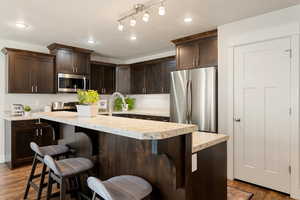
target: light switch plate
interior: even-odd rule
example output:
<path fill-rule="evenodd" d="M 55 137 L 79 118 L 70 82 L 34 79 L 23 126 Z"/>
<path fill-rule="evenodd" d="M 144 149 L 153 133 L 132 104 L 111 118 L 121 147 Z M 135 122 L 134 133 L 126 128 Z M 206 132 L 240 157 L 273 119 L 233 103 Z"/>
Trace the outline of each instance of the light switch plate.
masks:
<path fill-rule="evenodd" d="M 198 171 L 196 170 L 198 169 L 197 162 L 197 154 L 192 154 L 192 172 Z"/>

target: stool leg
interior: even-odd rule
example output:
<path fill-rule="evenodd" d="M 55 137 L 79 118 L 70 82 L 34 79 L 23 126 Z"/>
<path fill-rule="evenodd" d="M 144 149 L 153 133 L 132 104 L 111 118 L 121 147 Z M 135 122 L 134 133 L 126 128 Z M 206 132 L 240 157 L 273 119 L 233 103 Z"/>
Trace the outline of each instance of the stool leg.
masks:
<path fill-rule="evenodd" d="M 93 195 L 92 200 L 96 200 L 96 192 L 94 192 Z"/>
<path fill-rule="evenodd" d="M 38 163 L 38 160 L 36 158 L 37 155 L 35 154 L 33 161 L 33 162 L 30 174 L 28 178 L 28 179 L 24 195 L 24 199 L 27 199 L 28 193 L 29 193 L 30 185 L 34 175 L 36 167 Z"/>
<path fill-rule="evenodd" d="M 45 176 L 47 167 L 45 163 L 44 162 L 41 174 L 40 182 L 37 196 L 37 200 L 40 200 L 43 188 Z"/>
<path fill-rule="evenodd" d="M 52 192 L 53 178 L 52 180 L 51 174 L 51 170 L 49 170 L 49 177 L 47 191 L 47 198 L 45 199 L 50 200 Z"/>
<path fill-rule="evenodd" d="M 61 178 L 61 182 L 60 195 L 60 200 L 65 200 L 66 196 L 66 180 L 63 178 Z"/>

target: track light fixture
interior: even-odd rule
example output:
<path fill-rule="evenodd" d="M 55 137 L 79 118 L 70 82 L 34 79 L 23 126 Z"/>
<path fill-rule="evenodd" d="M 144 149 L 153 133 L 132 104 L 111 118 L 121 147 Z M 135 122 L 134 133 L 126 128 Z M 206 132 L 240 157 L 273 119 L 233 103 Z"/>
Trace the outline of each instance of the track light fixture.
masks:
<path fill-rule="evenodd" d="M 164 4 L 166 0 L 150 0 L 150 1 L 143 4 L 135 4 L 133 8 L 121 16 L 118 20 L 118 29 L 119 31 L 123 31 L 124 29 L 124 21 L 130 18 L 129 25 L 133 27 L 137 24 L 136 17 L 138 15 L 141 13 L 143 13 L 142 19 L 144 22 L 148 22 L 150 19 L 150 9 L 159 5 L 158 10 L 158 14 L 161 16 L 165 15 L 166 11 Z"/>

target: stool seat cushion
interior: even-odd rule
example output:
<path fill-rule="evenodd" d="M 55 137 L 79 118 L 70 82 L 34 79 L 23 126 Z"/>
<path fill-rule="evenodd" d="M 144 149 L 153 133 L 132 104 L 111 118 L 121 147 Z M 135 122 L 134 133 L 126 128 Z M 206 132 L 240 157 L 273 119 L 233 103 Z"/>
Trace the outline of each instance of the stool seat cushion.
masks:
<path fill-rule="evenodd" d="M 140 200 L 144 198 L 149 195 L 152 191 L 152 187 L 148 182 L 141 178 L 136 176 L 125 175 L 123 176 L 117 176 L 102 182 L 98 179 L 92 177 L 88 179 L 88 183 L 89 187 L 106 200 Z"/>
<path fill-rule="evenodd" d="M 31 142 L 30 145 L 31 149 L 36 153 L 44 157 L 46 155 L 54 156 L 66 153 L 69 151 L 69 147 L 66 145 L 53 145 L 45 146 L 41 147 L 36 144 L 37 143 Z"/>
<path fill-rule="evenodd" d="M 51 160 L 48 159 L 50 158 L 49 156 L 45 156 L 45 162 L 49 168 L 53 170 L 55 174 L 56 174 L 63 177 L 71 175 L 75 175 L 89 170 L 93 168 L 93 164 L 89 159 L 83 158 L 70 158 L 57 161 Z"/>

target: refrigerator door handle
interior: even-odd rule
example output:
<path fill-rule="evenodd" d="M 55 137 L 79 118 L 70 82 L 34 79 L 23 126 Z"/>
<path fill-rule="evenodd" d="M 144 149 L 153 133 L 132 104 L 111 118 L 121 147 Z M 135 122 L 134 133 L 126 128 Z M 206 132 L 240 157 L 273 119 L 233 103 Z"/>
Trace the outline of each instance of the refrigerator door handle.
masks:
<path fill-rule="evenodd" d="M 190 81 L 189 88 L 189 92 L 190 90 L 189 95 L 190 96 L 189 99 L 191 101 L 188 102 L 189 108 L 189 116 L 190 114 L 189 118 L 189 122 L 191 125 L 192 121 L 192 94 L 193 96 L 192 89 L 192 81 Z"/>
<path fill-rule="evenodd" d="M 189 89 L 189 80 L 186 85 L 186 123 L 189 123 L 189 112 L 187 111 L 189 111 L 188 107 L 188 103 Z"/>
<path fill-rule="evenodd" d="M 187 112 L 186 110 L 187 114 L 186 113 L 187 117 L 187 123 L 189 123 L 190 125 L 191 121 L 191 106 L 192 102 L 191 98 L 192 94 L 190 93 L 192 93 L 191 88 L 191 81 L 188 81 L 187 84 L 187 93 L 186 98 Z"/>

